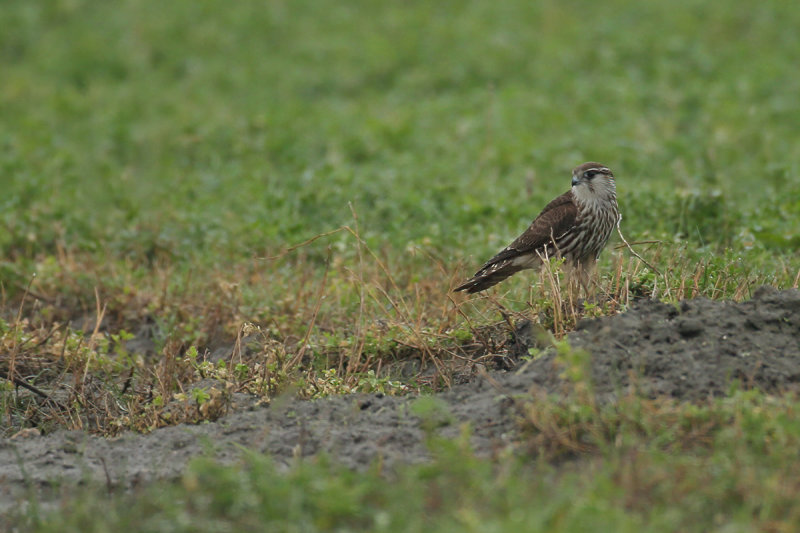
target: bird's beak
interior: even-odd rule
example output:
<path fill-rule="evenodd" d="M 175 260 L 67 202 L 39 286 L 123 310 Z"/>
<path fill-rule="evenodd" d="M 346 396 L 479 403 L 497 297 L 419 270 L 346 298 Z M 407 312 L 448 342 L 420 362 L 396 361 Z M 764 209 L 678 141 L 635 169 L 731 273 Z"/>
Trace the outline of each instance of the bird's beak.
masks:
<path fill-rule="evenodd" d="M 573 176 L 572 179 L 572 186 L 576 186 L 579 182 L 579 178 L 577 176 Z"/>

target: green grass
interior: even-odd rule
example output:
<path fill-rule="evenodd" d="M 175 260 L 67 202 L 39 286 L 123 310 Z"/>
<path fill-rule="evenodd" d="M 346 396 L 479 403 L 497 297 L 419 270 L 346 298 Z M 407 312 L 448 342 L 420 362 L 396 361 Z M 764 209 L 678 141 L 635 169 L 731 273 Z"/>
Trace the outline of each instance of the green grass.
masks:
<path fill-rule="evenodd" d="M 757 284 L 796 288 L 800 274 L 800 78 L 796 75 L 800 46 L 800 6 L 777 0 L 716 4 L 697 0 L 492 2 L 240 1 L 230 5 L 209 1 L 5 0 L 0 10 L 0 373 L 64 395 L 62 411 L 4 386 L 0 400 L 4 437 L 23 427 L 86 429 L 103 435 L 198 419 L 191 384 L 209 374 L 266 398 L 293 385 L 306 397 L 356 390 L 431 390 L 445 385 L 451 354 L 499 318 L 497 308 L 549 317 L 558 336 L 572 328 L 575 317 L 556 317 L 558 287 L 519 276 L 503 285 L 492 299 L 451 299 L 448 290 L 522 230 L 549 199 L 568 189 L 570 168 L 586 160 L 601 160 L 616 172 L 625 235 L 637 248 L 661 273 L 656 275 L 623 250 L 609 250 L 602 257 L 600 287 L 612 302 L 595 313 L 617 313 L 635 296 L 746 298 Z M 713 483 L 694 504 L 658 493 L 651 516 L 618 501 L 622 456 L 605 451 L 588 459 L 596 476 L 548 469 L 501 478 L 497 469 L 458 450 L 477 471 L 457 473 L 471 491 L 443 504 L 437 528 L 510 529 L 512 507 L 543 528 L 568 530 L 607 512 L 608 530 L 641 530 L 642 521 L 704 517 L 698 524 L 716 528 L 712 502 L 729 494 Z M 314 528 L 338 523 L 354 529 L 415 528 L 403 505 L 420 506 L 448 469 L 437 466 L 409 470 L 397 488 L 348 473 L 341 511 L 323 510 L 319 501 L 305 500 Z M 643 440 L 655 484 L 678 483 L 667 474 L 677 465 L 688 470 L 687 487 L 703 486 L 703 474 L 774 492 L 737 513 L 767 528 L 770 516 L 787 517 L 779 497 L 782 470 L 729 440 L 702 455 L 663 455 Z M 256 458 L 250 469 L 264 469 L 279 491 L 319 478 L 321 494 L 336 490 L 337 467 L 303 466 L 284 479 Z M 413 359 L 440 366 L 445 383 L 392 381 L 391 364 Z M 181 500 L 170 523 L 177 524 L 211 497 L 200 486 L 159 488 Z M 198 467 L 197 474 L 246 484 L 256 503 L 271 498 L 245 472 Z M 224 366 L 207 367 L 194 356 L 244 337 Z M 96 379 L 107 398 L 85 398 L 84 383 L 65 389 L 65 374 Z M 115 506 L 111 522 L 154 505 L 157 518 L 164 510 L 158 496 L 147 493 L 135 511 Z M 183 391 L 184 414 L 165 423 L 161 407 Z M 754 467 L 750 478 L 723 462 L 741 451 Z M 130 333 L 153 344 L 130 352 L 121 343 Z M 367 504 L 388 509 L 355 519 L 348 509 Z M 87 522 L 98 518 L 89 498 L 78 501 Z M 487 489 L 507 483 L 508 508 Z M 735 495 L 719 512 L 734 512 L 745 497 Z M 112 411 L 87 416 L 87 405 L 108 405 Z M 526 504 L 530 493 L 551 502 L 541 507 Z M 228 520 L 228 511 L 210 510 L 210 520 Z M 289 247 L 328 232 L 335 232 L 288 252 Z M 576 498 L 587 506 L 561 509 Z M 469 511 L 489 497 L 486 510 Z M 247 522 L 248 507 L 233 519 Z"/>
<path fill-rule="evenodd" d="M 463 259 L 472 268 L 521 230 L 546 202 L 567 188 L 570 168 L 583 160 L 600 159 L 617 171 L 626 231 L 631 238 L 687 243 L 689 256 L 732 248 L 758 274 L 772 273 L 776 255 L 792 254 L 799 244 L 795 224 L 800 211 L 798 80 L 791 67 L 800 42 L 795 32 L 800 10 L 783 2 L 739 3 L 727 10 L 688 0 L 680 4 L 559 2 L 491 4 L 486 2 L 384 3 L 238 2 L 236 9 L 222 9 L 213 2 L 173 2 L 168 8 L 151 2 L 12 2 L 3 6 L 2 50 L 4 127 L 0 145 L 4 192 L 0 209 L 4 230 L 0 236 L 5 276 L 15 276 L 17 293 L 36 263 L 60 250 L 123 261 L 134 273 L 160 259 L 180 271 L 200 265 L 219 268 L 279 252 L 288 245 L 353 222 L 350 206 L 358 213 L 362 236 L 395 263 L 408 263 L 427 276 L 433 270 L 425 260 L 407 258 L 407 247 L 420 247 L 452 265 Z M 324 262 L 324 244 L 335 243 L 336 257 L 353 258 L 355 244 L 342 233 L 307 249 L 303 261 Z M 287 274 L 292 264 L 260 265 Z"/>
<path fill-rule="evenodd" d="M 168 8 L 152 2 L 11 2 L 3 6 L 4 130 L 2 134 L 4 255 L 31 257 L 53 252 L 58 246 L 136 259 L 159 250 L 177 258 L 221 262 L 277 251 L 286 245 L 351 222 L 348 201 L 355 205 L 367 241 L 397 248 L 423 240 L 449 257 L 488 253 L 521 228 L 548 199 L 568 188 L 569 170 L 583 160 L 600 159 L 616 170 L 628 234 L 726 246 L 751 242 L 758 249 L 780 250 L 797 244 L 791 216 L 798 216 L 798 80 L 791 67 L 800 42 L 795 32 L 800 10 L 784 2 L 741 2 L 727 9 L 687 0 L 679 4 L 558 2 L 492 4 L 487 2 L 388 3 L 238 2 L 236 9 L 220 9 L 215 2 L 173 2 Z"/>
<path fill-rule="evenodd" d="M 526 405 L 530 412 L 529 439 L 542 456 L 507 456 L 491 459 L 474 456 L 468 445 L 469 428 L 463 428 L 461 439 L 445 440 L 431 435 L 429 446 L 433 459 L 429 464 L 403 467 L 387 473 L 378 462 L 359 474 L 322 458 L 298 463 L 282 473 L 263 455 L 243 452 L 240 465 L 226 467 L 206 459 L 196 460 L 179 482 L 145 487 L 128 494 L 100 488 L 84 488 L 48 513 L 32 507 L 13 515 L 14 523 L 40 532 L 171 531 L 542 531 L 658 532 L 679 531 L 792 531 L 800 520 L 796 503 L 799 488 L 796 450 L 800 442 L 797 399 L 773 399 L 751 390 L 699 405 L 625 398 L 613 406 L 598 407 L 575 399 L 544 398 Z M 579 461 L 550 463 L 548 454 L 564 452 L 564 435 L 572 435 L 572 444 L 584 450 Z M 542 418 L 558 425 L 560 435 L 543 429 Z"/>

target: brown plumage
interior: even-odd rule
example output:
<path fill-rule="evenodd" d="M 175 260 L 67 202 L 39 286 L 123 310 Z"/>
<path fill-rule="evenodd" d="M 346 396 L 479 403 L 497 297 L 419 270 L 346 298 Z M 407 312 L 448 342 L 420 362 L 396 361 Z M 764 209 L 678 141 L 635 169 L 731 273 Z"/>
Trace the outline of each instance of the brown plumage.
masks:
<path fill-rule="evenodd" d="M 560 256 L 571 270 L 577 270 L 585 288 L 597 257 L 605 246 L 619 216 L 616 194 L 615 179 L 611 171 L 601 163 L 587 162 L 575 168 L 572 174 L 572 189 L 549 202 L 524 233 L 482 266 L 474 276 L 454 290 L 472 293 L 483 291 L 519 271 L 540 266 L 545 258 Z"/>

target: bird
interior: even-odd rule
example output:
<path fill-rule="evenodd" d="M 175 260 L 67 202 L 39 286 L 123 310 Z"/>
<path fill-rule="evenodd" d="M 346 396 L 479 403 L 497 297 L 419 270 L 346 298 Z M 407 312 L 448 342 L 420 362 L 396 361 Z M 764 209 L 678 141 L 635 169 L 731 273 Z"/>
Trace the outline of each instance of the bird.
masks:
<path fill-rule="evenodd" d="M 574 168 L 572 174 L 571 189 L 551 201 L 533 221 L 525 232 L 484 264 L 474 276 L 453 290 L 474 293 L 484 291 L 520 271 L 540 267 L 547 258 L 563 258 L 572 282 L 575 273 L 585 292 L 589 292 L 588 281 L 600 253 L 606 245 L 620 215 L 617 200 L 615 178 L 611 170 L 605 165 L 595 162 L 586 162 Z"/>

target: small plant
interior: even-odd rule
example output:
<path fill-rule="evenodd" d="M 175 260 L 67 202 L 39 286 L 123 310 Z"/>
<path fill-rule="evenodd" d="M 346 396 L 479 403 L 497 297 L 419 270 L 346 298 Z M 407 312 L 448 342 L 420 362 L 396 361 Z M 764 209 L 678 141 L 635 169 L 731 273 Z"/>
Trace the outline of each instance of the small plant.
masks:
<path fill-rule="evenodd" d="M 554 359 L 556 363 L 563 367 L 562 377 L 570 382 L 578 395 L 587 397 L 591 396 L 593 387 L 592 382 L 591 355 L 585 350 L 572 348 L 566 339 L 562 339 L 554 342 L 556 353 Z"/>

